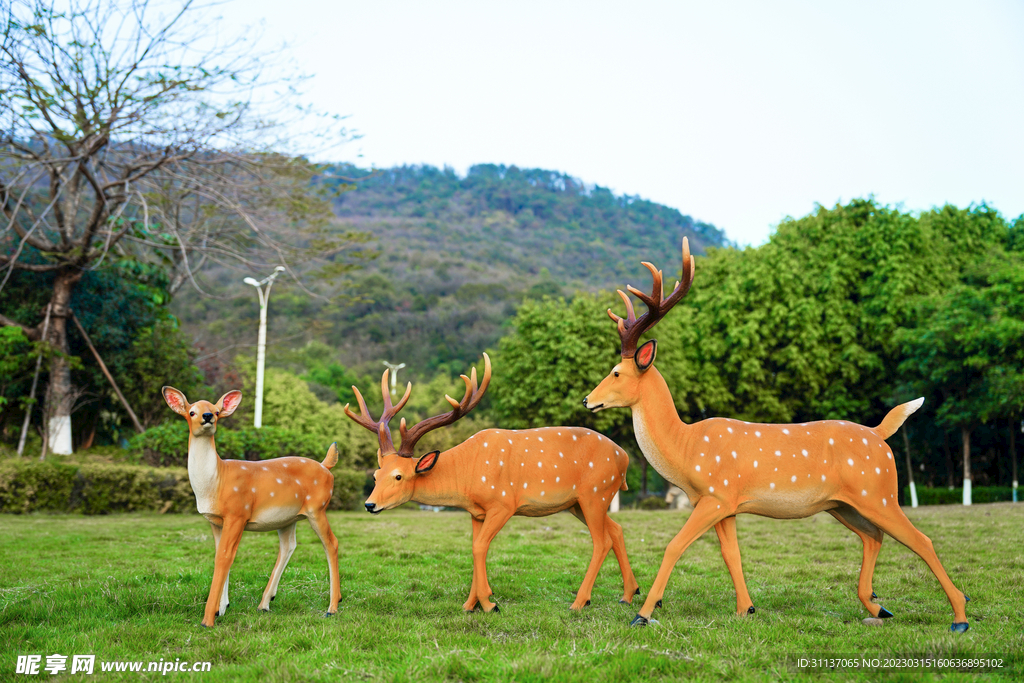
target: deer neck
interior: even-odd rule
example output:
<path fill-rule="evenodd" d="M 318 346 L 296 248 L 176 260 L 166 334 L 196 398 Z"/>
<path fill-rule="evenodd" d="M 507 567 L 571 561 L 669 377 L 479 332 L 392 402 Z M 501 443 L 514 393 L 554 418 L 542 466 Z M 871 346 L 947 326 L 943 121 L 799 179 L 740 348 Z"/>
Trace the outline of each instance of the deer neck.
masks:
<path fill-rule="evenodd" d="M 421 504 L 465 508 L 470 502 L 464 482 L 460 481 L 458 457 L 465 444 L 461 445 L 443 452 L 438 457 L 437 463 L 429 473 L 417 477 L 415 490 L 411 500 Z"/>
<path fill-rule="evenodd" d="M 679 481 L 689 452 L 689 426 L 681 421 L 675 408 L 673 398 L 665 380 L 655 367 L 651 367 L 645 374 L 639 401 L 631 406 L 635 437 L 648 462 L 668 481 Z"/>
<path fill-rule="evenodd" d="M 200 513 L 216 513 L 215 504 L 219 478 L 220 459 L 217 453 L 213 435 L 196 437 L 190 433 L 188 455 L 188 471 L 190 484 L 196 496 L 197 506 Z"/>

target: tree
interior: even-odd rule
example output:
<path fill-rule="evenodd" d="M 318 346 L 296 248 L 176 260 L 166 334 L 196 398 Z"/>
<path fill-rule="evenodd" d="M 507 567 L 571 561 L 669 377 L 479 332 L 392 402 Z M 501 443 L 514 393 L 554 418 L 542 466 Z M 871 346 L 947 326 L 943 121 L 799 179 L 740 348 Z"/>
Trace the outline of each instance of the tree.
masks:
<path fill-rule="evenodd" d="M 6 224 L 0 230 L 0 291 L 14 269 L 53 276 L 50 298 L 52 318 L 47 341 L 57 349 L 49 368 L 50 444 L 55 453 L 71 451 L 70 413 L 73 394 L 67 324 L 72 294 L 85 273 L 122 258 L 162 262 L 199 289 L 194 272 L 208 260 L 251 266 L 271 262 L 291 268 L 299 252 L 335 254 L 346 248 L 345 236 L 333 242 L 319 232 L 328 205 L 307 193 L 310 164 L 274 151 L 285 146 L 272 120 L 259 111 L 260 55 L 253 55 L 242 41 L 205 40 L 210 22 L 190 0 L 166 17 L 143 0 L 121 3 L 105 0 L 72 0 L 59 10 L 40 0 L 5 2 L 0 50 L 0 204 Z M 41 337 L 41 314 L 18 320 L 0 312 L 0 324 L 18 326 L 31 341 Z M 313 215 L 314 234 L 298 233 L 290 241 L 281 237 Z M 215 45 L 205 52 L 193 46 Z"/>

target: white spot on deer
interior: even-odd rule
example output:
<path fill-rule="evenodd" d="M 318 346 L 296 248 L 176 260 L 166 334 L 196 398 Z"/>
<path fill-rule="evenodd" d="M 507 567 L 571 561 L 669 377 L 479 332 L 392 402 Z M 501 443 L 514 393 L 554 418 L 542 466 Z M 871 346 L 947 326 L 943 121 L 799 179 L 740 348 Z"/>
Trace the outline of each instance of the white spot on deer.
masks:
<path fill-rule="evenodd" d="M 486 448 L 487 446 L 488 448 L 488 442 L 484 442 L 483 446 Z"/>
<path fill-rule="evenodd" d="M 573 485 L 573 490 L 577 489 L 576 488 L 576 485 Z"/>
<path fill-rule="evenodd" d="M 505 496 L 506 494 L 507 493 L 503 490 L 501 493 L 502 496 Z"/>
<path fill-rule="evenodd" d="M 510 440 L 509 438 L 508 442 L 511 446 L 513 443 L 511 439 Z"/>
<path fill-rule="evenodd" d="M 782 428 L 782 433 L 786 435 L 789 435 L 789 430 L 784 428 L 783 430 Z"/>
<path fill-rule="evenodd" d="M 866 496 L 867 495 L 867 491 L 866 490 L 862 490 L 862 496 Z"/>
<path fill-rule="evenodd" d="M 538 440 L 539 442 L 543 442 L 543 438 L 542 437 L 538 437 Z"/>
<path fill-rule="evenodd" d="M 574 441 L 578 440 L 577 439 L 576 435 L 574 434 L 572 438 L 573 438 Z"/>
<path fill-rule="evenodd" d="M 297 485 L 301 485 L 301 484 L 300 480 L 296 479 L 295 481 Z"/>
<path fill-rule="evenodd" d="M 482 482 L 486 482 L 486 476 L 482 476 L 482 478 L 481 476 Z"/>
<path fill-rule="evenodd" d="M 730 434 L 733 433 L 733 429 L 731 427 L 727 427 L 727 430 Z"/>
<path fill-rule="evenodd" d="M 753 463 L 754 468 L 757 468 L 758 466 L 758 461 L 755 460 Z"/>
<path fill-rule="evenodd" d="M 297 499 L 299 498 L 299 494 L 297 492 L 295 495 L 296 500 Z"/>
<path fill-rule="evenodd" d="M 611 480 L 613 481 L 615 480 L 615 476 L 614 473 L 611 477 Z"/>
<path fill-rule="evenodd" d="M 590 461 L 589 465 L 592 469 L 593 467 L 593 462 L 591 462 Z"/>
<path fill-rule="evenodd" d="M 758 437 L 758 439 L 761 435 L 762 434 L 758 431 L 755 431 L 755 437 Z"/>
<path fill-rule="evenodd" d="M 306 496 L 306 500 L 310 500 L 312 496 L 308 495 Z"/>
<path fill-rule="evenodd" d="M 891 452 L 887 452 L 887 455 L 889 459 L 892 459 L 892 454 Z"/>
<path fill-rule="evenodd" d="M 251 492 L 254 493 L 256 493 L 256 488 L 251 488 Z"/>
<path fill-rule="evenodd" d="M 279 484 L 283 484 L 282 479 L 278 478 L 277 477 L 276 482 Z"/>
<path fill-rule="evenodd" d="M 829 443 L 830 445 L 834 445 L 834 440 L 831 438 L 829 438 Z"/>
<path fill-rule="evenodd" d="M 314 485 L 317 485 L 318 484 L 318 480 L 315 479 L 314 481 Z"/>
<path fill-rule="evenodd" d="M 537 465 L 539 469 L 540 468 L 542 467 L 542 462 L 540 461 L 538 461 Z"/>
<path fill-rule="evenodd" d="M 700 466 L 699 465 L 695 467 L 697 468 L 695 468 L 697 472 L 700 472 L 701 470 Z"/>
<path fill-rule="evenodd" d="M 848 465 L 852 466 L 854 465 L 854 461 L 852 459 L 848 459 Z"/>
<path fill-rule="evenodd" d="M 615 453 L 617 456 L 621 455 L 621 452 L 618 450 L 616 450 Z"/>
<path fill-rule="evenodd" d="M 542 478 L 541 483 L 545 483 L 545 480 L 543 479 Z"/>
<path fill-rule="evenodd" d="M 883 501 L 883 506 L 887 506 L 887 501 L 883 496 L 882 503 Z"/>
<path fill-rule="evenodd" d="M 769 485 L 771 490 L 773 490 L 775 489 L 775 485 L 774 483 L 770 483 Z"/>
<path fill-rule="evenodd" d="M 597 489 L 596 485 L 593 489 L 594 493 L 598 492 L 597 491 Z"/>
<path fill-rule="evenodd" d="M 735 459 L 738 457 L 736 451 L 732 451 L 731 454 L 734 459 Z"/>
<path fill-rule="evenodd" d="M 868 442 L 866 438 L 862 438 L 863 445 L 868 445 Z"/>
<path fill-rule="evenodd" d="M 543 496 L 545 495 L 545 493 L 543 490 L 540 495 Z"/>
<path fill-rule="evenodd" d="M 714 492 L 714 487 L 712 486 L 710 487 L 709 488 L 709 492 L 712 493 Z"/>
<path fill-rule="evenodd" d="M 791 482 L 795 483 L 797 478 L 794 474 L 791 478 Z"/>
<path fill-rule="evenodd" d="M 781 451 L 777 450 L 775 452 L 776 457 L 777 456 L 781 456 Z"/>
<path fill-rule="evenodd" d="M 484 463 L 489 465 L 489 460 L 485 461 L 486 462 Z"/>
<path fill-rule="evenodd" d="M 247 470 L 247 467 L 243 465 L 243 466 L 240 467 L 241 470 Z"/>
<path fill-rule="evenodd" d="M 525 463 L 521 463 L 521 466 L 524 467 L 525 465 Z"/>
<path fill-rule="evenodd" d="M 262 466 L 262 470 L 264 471 L 268 471 L 268 468 L 264 466 L 263 468 Z"/>
<path fill-rule="evenodd" d="M 528 449 L 524 449 L 524 453 L 528 453 L 529 451 Z"/>
<path fill-rule="evenodd" d="M 272 491 L 269 495 L 272 497 L 276 494 Z"/>
<path fill-rule="evenodd" d="M 559 456 L 563 458 L 564 458 L 564 454 L 561 452 L 559 452 Z"/>
<path fill-rule="evenodd" d="M 826 477 L 823 473 L 821 476 L 822 481 L 823 483 L 826 479 Z"/>
<path fill-rule="evenodd" d="M 556 477 L 556 482 L 557 484 L 560 480 L 560 477 Z"/>
<path fill-rule="evenodd" d="M 723 480 L 723 485 L 728 486 L 728 480 L 726 479 L 727 480 Z"/>
<path fill-rule="evenodd" d="M 503 448 L 499 450 L 501 451 L 500 452 L 504 453 L 505 451 L 505 449 Z"/>
<path fill-rule="evenodd" d="M 715 456 L 716 463 L 720 462 L 720 456 L 715 455 L 717 456 Z"/>
<path fill-rule="evenodd" d="M 233 490 L 236 492 L 238 492 L 238 487 L 233 487 Z"/>
<path fill-rule="evenodd" d="M 494 485 L 491 485 L 491 486 L 492 491 L 495 487 Z"/>
<path fill-rule="evenodd" d="M 558 434 L 556 435 L 561 436 L 561 432 L 560 431 L 556 433 Z"/>
<path fill-rule="evenodd" d="M 877 472 L 875 473 L 880 475 L 881 471 L 880 468 L 876 467 L 875 470 Z"/>
<path fill-rule="evenodd" d="M 705 442 L 709 442 L 709 437 L 705 435 L 704 438 L 704 440 Z"/>
<path fill-rule="evenodd" d="M 700 453 L 700 456 L 703 457 L 705 456 L 705 453 Z"/>
<path fill-rule="evenodd" d="M 602 439 L 604 438 L 600 435 L 598 435 L 599 442 L 600 441 L 604 440 Z"/>
<path fill-rule="evenodd" d="M 524 483 L 523 486 L 524 489 L 526 489 L 528 485 L 527 483 Z"/>
<path fill-rule="evenodd" d="M 805 458 L 806 457 L 809 455 L 807 450 L 805 449 L 802 450 L 802 454 Z"/>

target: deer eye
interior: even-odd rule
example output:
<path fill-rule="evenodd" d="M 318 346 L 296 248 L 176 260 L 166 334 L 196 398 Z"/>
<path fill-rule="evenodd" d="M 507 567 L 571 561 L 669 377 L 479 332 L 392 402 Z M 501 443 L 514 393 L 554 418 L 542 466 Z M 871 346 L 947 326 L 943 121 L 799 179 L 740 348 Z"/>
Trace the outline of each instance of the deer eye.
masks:
<path fill-rule="evenodd" d="M 400 474 L 395 476 L 396 481 L 400 481 L 402 478 L 402 476 Z"/>
<path fill-rule="evenodd" d="M 621 374 L 617 371 L 614 372 L 614 377 L 619 377 L 619 374 Z"/>
<path fill-rule="evenodd" d="M 194 411 L 190 411 L 189 415 L 191 416 L 195 416 L 195 412 Z"/>

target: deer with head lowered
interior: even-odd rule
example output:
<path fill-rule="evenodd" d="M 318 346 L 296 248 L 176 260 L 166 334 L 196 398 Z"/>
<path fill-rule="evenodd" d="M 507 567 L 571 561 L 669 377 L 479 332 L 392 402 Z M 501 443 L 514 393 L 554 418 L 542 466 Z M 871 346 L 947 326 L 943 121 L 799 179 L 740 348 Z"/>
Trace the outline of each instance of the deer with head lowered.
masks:
<path fill-rule="evenodd" d="M 873 601 L 872 576 L 885 533 L 921 556 L 941 584 L 954 611 L 953 632 L 967 631 L 966 596 L 954 586 L 937 557 L 929 538 L 914 528 L 897 503 L 897 469 L 886 441 L 923 402 L 923 398 L 894 407 L 874 429 L 839 419 L 798 424 L 759 424 L 715 417 L 692 424 L 683 423 L 676 412 L 670 389 L 654 365 L 658 343 L 653 339 L 637 347 L 642 334 L 660 320 L 687 293 L 693 280 L 695 263 L 684 238 L 682 279 L 667 298 L 663 298 L 662 273 L 649 263 L 642 263 L 653 274 L 654 284 L 650 295 L 631 287 L 626 288 L 644 303 L 648 311 L 637 319 L 628 294 L 618 291 L 626 306 L 626 318 L 607 312 L 617 326 L 621 341 L 621 360 L 583 402 L 592 411 L 621 407 L 631 408 L 636 439 L 648 460 L 663 477 L 683 490 L 695 508 L 680 531 L 669 544 L 651 590 L 633 625 L 647 625 L 655 608 L 660 606 L 668 580 L 678 558 L 694 540 L 713 527 L 720 540 L 721 552 L 736 588 L 737 614 L 755 613 L 744 579 L 736 533 L 735 515 L 743 512 L 781 519 L 804 518 L 825 510 L 862 539 L 864 549 L 857 595 L 872 617 L 887 618 L 893 614 Z"/>
<path fill-rule="evenodd" d="M 216 404 L 201 400 L 191 404 L 180 390 L 165 386 L 161 392 L 170 408 L 185 418 L 189 428 L 188 466 L 189 480 L 196 497 L 198 511 L 209 520 L 215 544 L 215 568 L 202 622 L 202 626 L 213 627 L 216 617 L 224 614 L 229 604 L 228 588 L 230 571 L 243 531 L 278 531 L 280 544 L 278 557 L 259 605 L 260 610 L 269 611 L 270 603 L 276 596 L 280 579 L 296 547 L 296 523 L 304 516 L 324 546 L 329 566 L 330 598 L 326 615 L 335 614 L 341 596 L 338 567 L 338 543 L 327 520 L 326 508 L 333 494 L 334 478 L 330 470 L 338 461 L 337 445 L 332 444 L 322 462 L 300 457 L 286 457 L 257 462 L 238 460 L 222 460 L 217 453 L 214 439 L 219 419 L 230 416 L 241 402 L 241 391 L 229 391 Z"/>
<path fill-rule="evenodd" d="M 445 452 L 434 451 L 415 457 L 416 442 L 431 430 L 451 424 L 471 411 L 480 401 L 491 379 L 491 360 L 484 354 L 485 368 L 482 383 L 478 385 L 475 367 L 469 377 L 462 376 L 467 389 L 461 402 L 445 395 L 453 410 L 407 426 L 403 417 L 400 425 L 401 445 L 395 449 L 388 423 L 407 403 L 413 386 L 409 383 L 401 400 L 393 406 L 388 389 L 388 370 L 383 373 L 381 388 L 384 407 L 379 421 L 373 419 L 359 390 L 353 387 L 360 409 L 358 416 L 345 406 L 347 416 L 377 434 L 380 448 L 374 488 L 364 506 L 370 513 L 378 513 L 410 501 L 431 505 L 459 507 L 469 512 L 472 520 L 473 579 L 464 610 L 500 611 L 493 602 L 485 565 L 490 542 L 513 515 L 540 517 L 567 510 L 588 526 L 593 542 L 593 554 L 583 582 L 570 609 L 579 610 L 590 603 L 592 589 L 599 570 L 610 549 L 616 553 L 625 588 L 620 602 L 629 603 L 639 589 L 627 558 L 622 530 L 607 514 L 608 505 L 618 490 L 626 490 L 625 474 L 629 459 L 625 452 L 609 439 L 588 429 L 573 427 L 551 427 L 521 430 L 487 429 Z"/>

